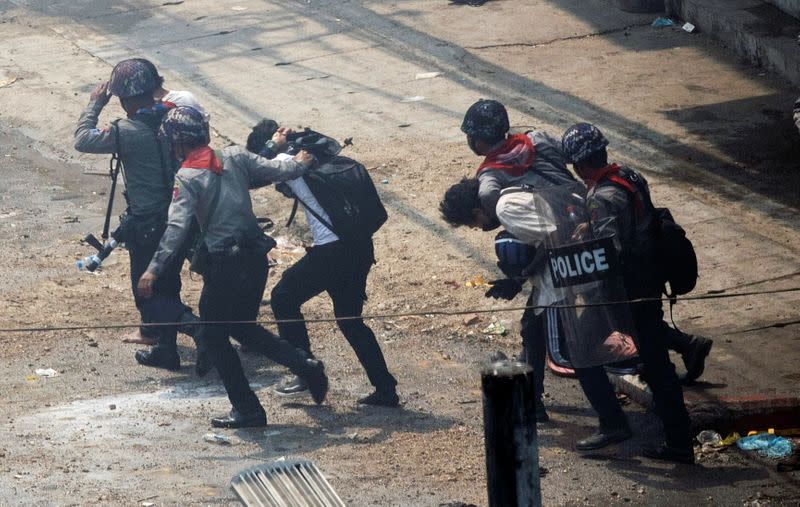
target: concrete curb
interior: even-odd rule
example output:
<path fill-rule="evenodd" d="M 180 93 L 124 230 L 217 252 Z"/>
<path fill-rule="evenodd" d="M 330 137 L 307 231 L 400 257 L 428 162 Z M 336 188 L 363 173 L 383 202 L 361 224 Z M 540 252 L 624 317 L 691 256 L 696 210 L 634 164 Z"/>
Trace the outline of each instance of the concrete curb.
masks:
<path fill-rule="evenodd" d="M 689 392 L 684 394 L 694 433 L 707 429 L 713 429 L 724 435 L 736 431 L 743 435 L 752 430 L 765 430 L 769 428 L 800 428 L 800 397 L 794 396 L 766 395 L 758 394 L 749 396 L 710 398 Z M 632 400 L 648 408 L 652 407 L 652 393 L 649 388 L 638 375 L 621 375 L 609 374 L 608 376 L 613 385 Z"/>
<path fill-rule="evenodd" d="M 797 38 L 800 33 L 800 21 L 771 5 L 758 0 L 666 0 L 666 10 L 669 15 L 678 17 L 695 25 L 703 32 L 707 33 L 727 44 L 749 62 L 766 68 L 782 75 L 795 85 L 800 87 L 800 49 Z"/>

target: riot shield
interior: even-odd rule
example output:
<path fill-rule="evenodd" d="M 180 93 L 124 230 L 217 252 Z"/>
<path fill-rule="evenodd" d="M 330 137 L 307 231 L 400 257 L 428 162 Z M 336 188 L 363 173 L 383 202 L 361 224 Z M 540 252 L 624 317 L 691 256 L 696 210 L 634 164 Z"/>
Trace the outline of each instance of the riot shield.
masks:
<path fill-rule="evenodd" d="M 585 188 L 577 183 L 549 187 L 533 191 L 533 200 L 538 210 L 549 210 L 548 223 L 555 224 L 555 230 L 545 237 L 546 261 L 552 284 L 562 298 L 552 306 L 558 306 L 558 316 L 561 320 L 570 361 L 577 369 L 615 363 L 630 359 L 636 355 L 636 348 L 632 339 L 634 328 L 629 306 L 625 304 L 606 304 L 626 300 L 621 267 L 614 242 L 615 238 L 594 238 L 589 225 L 589 216 L 585 204 Z"/>

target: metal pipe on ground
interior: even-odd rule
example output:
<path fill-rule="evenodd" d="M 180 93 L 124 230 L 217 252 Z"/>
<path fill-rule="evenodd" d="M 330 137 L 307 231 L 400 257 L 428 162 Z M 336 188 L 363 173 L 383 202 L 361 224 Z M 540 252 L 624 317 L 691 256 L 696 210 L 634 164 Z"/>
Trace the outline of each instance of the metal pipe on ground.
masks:
<path fill-rule="evenodd" d="M 504 360 L 488 364 L 482 371 L 482 379 L 488 498 L 490 507 L 520 507 L 541 506 L 541 492 L 538 461 L 538 441 L 535 416 L 535 399 L 532 369 L 529 365 L 514 361 Z"/>

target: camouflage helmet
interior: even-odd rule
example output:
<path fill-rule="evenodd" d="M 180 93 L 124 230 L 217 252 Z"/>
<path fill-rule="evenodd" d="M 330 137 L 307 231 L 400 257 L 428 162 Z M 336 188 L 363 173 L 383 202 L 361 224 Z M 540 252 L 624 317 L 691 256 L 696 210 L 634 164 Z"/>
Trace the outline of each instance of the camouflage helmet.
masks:
<path fill-rule="evenodd" d="M 567 129 L 562 138 L 562 148 L 564 156 L 568 163 L 574 164 L 583 161 L 593 154 L 607 147 L 609 142 L 598 128 L 591 124 L 587 123 L 578 123 Z"/>
<path fill-rule="evenodd" d="M 109 82 L 108 92 L 121 98 L 125 98 L 148 94 L 151 94 L 158 86 L 157 75 L 153 73 L 149 67 L 141 61 L 137 59 L 128 59 L 120 62 L 113 68 Z"/>
<path fill-rule="evenodd" d="M 202 113 L 192 107 L 186 106 L 181 106 L 169 110 L 163 120 L 158 133 L 159 138 L 168 142 L 173 145 L 180 144 L 195 146 L 206 144 L 209 142 L 209 125 Z"/>
<path fill-rule="evenodd" d="M 468 108 L 461 126 L 461 130 L 470 137 L 491 141 L 501 140 L 509 130 L 510 126 L 508 115 L 505 107 L 498 101 L 481 99 Z"/>

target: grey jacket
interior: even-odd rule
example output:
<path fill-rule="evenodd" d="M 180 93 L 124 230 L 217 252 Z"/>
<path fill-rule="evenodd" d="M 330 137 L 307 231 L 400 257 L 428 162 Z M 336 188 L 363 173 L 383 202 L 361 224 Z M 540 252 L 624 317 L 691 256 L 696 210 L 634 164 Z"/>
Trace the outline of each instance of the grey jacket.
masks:
<path fill-rule="evenodd" d="M 307 169 L 306 165 L 290 160 L 269 160 L 251 153 L 241 146 L 230 146 L 222 151 L 223 171 L 218 175 L 207 169 L 182 168 L 177 172 L 172 201 L 170 205 L 167 227 L 147 271 L 159 275 L 183 244 L 191 227 L 192 219 L 196 218 L 205 233 L 204 241 L 210 253 L 220 253 L 236 241 L 260 231 L 252 207 L 249 189 L 302 176 Z M 220 192 L 216 208 L 210 217 L 209 209 L 218 183 Z"/>
<path fill-rule="evenodd" d="M 154 115 L 135 115 L 130 118 L 122 119 L 105 129 L 97 129 L 98 117 L 104 106 L 103 102 L 91 101 L 80 117 L 75 135 L 75 150 L 87 153 L 110 154 L 117 151 L 115 130 L 119 130 L 119 154 L 124 167 L 126 191 L 131 212 L 134 216 L 141 216 L 166 213 L 170 203 L 173 184 L 174 168 L 168 145 L 157 140 L 157 128 L 161 118 Z"/>
<path fill-rule="evenodd" d="M 533 142 L 536 150 L 536 157 L 531 169 L 522 176 L 514 177 L 500 170 L 485 170 L 478 175 L 479 185 L 479 196 L 482 208 L 492 216 L 496 216 L 496 206 L 502 190 L 509 187 L 529 185 L 535 188 L 557 184 L 570 183 L 577 181 L 568 170 L 560 147 L 561 143 L 545 132 L 533 130 L 527 133 Z"/>
<path fill-rule="evenodd" d="M 596 238 L 614 237 L 618 252 L 625 258 L 644 258 L 651 254 L 655 245 L 655 216 L 646 179 L 639 173 L 626 167 L 621 167 L 621 175 L 626 173 L 633 182 L 643 206 L 637 211 L 636 201 L 633 195 L 625 189 L 607 180 L 602 180 L 590 189 L 587 196 L 587 205 L 591 219 L 591 225 Z"/>

